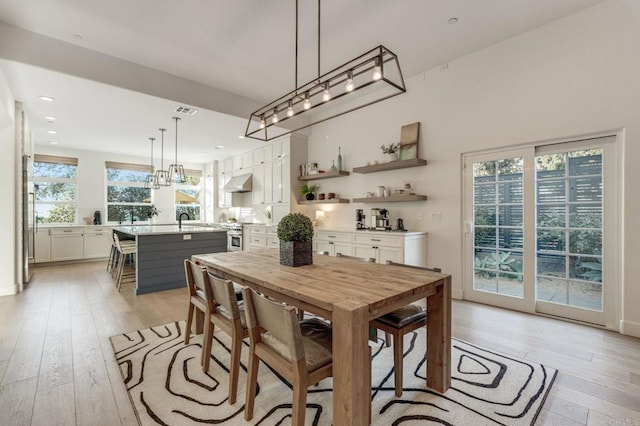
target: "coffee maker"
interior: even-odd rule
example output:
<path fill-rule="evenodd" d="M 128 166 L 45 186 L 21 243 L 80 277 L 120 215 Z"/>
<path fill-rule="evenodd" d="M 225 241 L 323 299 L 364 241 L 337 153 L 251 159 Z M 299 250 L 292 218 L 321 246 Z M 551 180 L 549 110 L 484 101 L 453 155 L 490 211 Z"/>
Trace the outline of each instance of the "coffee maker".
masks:
<path fill-rule="evenodd" d="M 391 230 L 389 215 L 389 211 L 387 209 L 375 208 L 371 208 L 371 229 L 380 230 Z"/>
<path fill-rule="evenodd" d="M 356 230 L 366 230 L 367 228 L 365 220 L 365 216 L 363 212 L 363 209 L 356 209 Z"/>

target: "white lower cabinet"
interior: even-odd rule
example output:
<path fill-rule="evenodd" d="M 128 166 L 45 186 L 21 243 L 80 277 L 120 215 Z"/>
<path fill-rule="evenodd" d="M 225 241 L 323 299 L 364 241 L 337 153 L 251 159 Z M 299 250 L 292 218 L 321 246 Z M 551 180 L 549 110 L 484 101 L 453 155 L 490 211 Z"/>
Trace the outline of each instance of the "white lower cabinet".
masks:
<path fill-rule="evenodd" d="M 84 249 L 84 259 L 97 258 L 104 258 L 109 256 L 112 244 L 111 229 L 109 228 L 97 228 L 89 230 L 85 230 L 83 237 Z"/>
<path fill-rule="evenodd" d="M 279 248 L 279 240 L 277 236 L 277 226 L 255 225 L 248 225 L 246 228 L 246 235 L 248 239 L 248 243 L 244 249 L 247 250 L 269 248 Z"/>
<path fill-rule="evenodd" d="M 108 227 L 102 227 L 89 226 L 85 227 L 65 227 L 39 228 L 36 233 L 35 262 L 40 263 L 56 261 L 67 261 L 89 259 L 107 258 L 110 252 L 112 243 L 111 234 L 112 230 Z"/>
<path fill-rule="evenodd" d="M 38 228 L 35 233 L 35 263 L 50 262 L 51 260 L 51 243 L 50 228 Z"/>
<path fill-rule="evenodd" d="M 83 233 L 82 228 L 55 228 L 51 230 L 51 261 L 58 261 L 82 259 L 84 255 Z"/>
<path fill-rule="evenodd" d="M 386 232 L 364 231 L 335 231 L 323 229 L 315 231 L 314 248 L 317 252 L 328 252 L 332 257 L 340 253 L 344 255 L 367 259 L 373 258 L 378 263 L 385 263 L 389 261 L 417 266 L 426 266 L 426 232 L 415 232 L 391 235 Z"/>

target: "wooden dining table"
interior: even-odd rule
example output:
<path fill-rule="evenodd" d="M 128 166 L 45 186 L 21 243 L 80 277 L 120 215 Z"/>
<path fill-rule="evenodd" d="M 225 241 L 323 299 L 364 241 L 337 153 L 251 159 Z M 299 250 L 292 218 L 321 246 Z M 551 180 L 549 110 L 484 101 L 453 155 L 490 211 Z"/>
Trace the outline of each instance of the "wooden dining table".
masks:
<path fill-rule="evenodd" d="M 369 321 L 412 302 L 426 299 L 428 336 L 426 340 L 426 386 L 443 394 L 450 387 L 451 373 L 451 275 L 411 268 L 364 262 L 352 259 L 319 255 L 314 256 L 312 265 L 290 267 L 279 264 L 279 249 L 263 249 L 262 250 L 194 255 L 191 259 L 206 266 L 209 270 L 273 298 L 318 315 L 332 322 L 333 332 L 333 425 L 368 425 L 371 400 L 371 368 L 369 346 Z"/>

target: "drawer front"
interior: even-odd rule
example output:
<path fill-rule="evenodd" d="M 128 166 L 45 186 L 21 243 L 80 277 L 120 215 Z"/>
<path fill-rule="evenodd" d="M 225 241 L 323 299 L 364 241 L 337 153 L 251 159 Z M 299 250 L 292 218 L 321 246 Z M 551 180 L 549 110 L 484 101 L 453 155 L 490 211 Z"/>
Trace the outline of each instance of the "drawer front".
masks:
<path fill-rule="evenodd" d="M 266 229 L 266 233 L 269 235 L 277 235 L 277 227 L 267 227 Z"/>
<path fill-rule="evenodd" d="M 364 235 L 354 235 L 354 243 L 361 244 L 368 244 L 374 246 L 403 247 L 403 237 L 396 236 Z"/>
<path fill-rule="evenodd" d="M 279 238 L 278 240 L 277 236 L 272 236 L 268 235 L 266 238 L 266 243 L 267 247 L 272 248 L 279 248 Z"/>
<path fill-rule="evenodd" d="M 316 238 L 319 240 L 332 241 L 347 242 L 351 242 L 351 234 L 346 232 L 342 232 L 320 231 L 316 231 Z"/>
<path fill-rule="evenodd" d="M 50 233 L 52 235 L 82 235 L 83 231 L 82 228 L 76 227 L 71 227 L 67 228 L 51 228 Z"/>
<path fill-rule="evenodd" d="M 266 247 L 266 236 L 260 235 L 250 235 L 249 243 L 250 245 L 251 246 Z"/>
<path fill-rule="evenodd" d="M 266 227 L 251 226 L 250 228 L 249 226 L 249 233 L 252 234 L 261 234 L 263 235 L 267 233 L 267 231 Z"/>

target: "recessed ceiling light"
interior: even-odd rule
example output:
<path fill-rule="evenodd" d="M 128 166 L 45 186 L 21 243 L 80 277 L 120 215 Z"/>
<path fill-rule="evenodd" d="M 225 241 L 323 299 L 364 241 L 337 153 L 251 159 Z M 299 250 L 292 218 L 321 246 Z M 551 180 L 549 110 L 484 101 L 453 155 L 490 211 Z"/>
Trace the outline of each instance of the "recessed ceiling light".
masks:
<path fill-rule="evenodd" d="M 458 18 L 454 17 L 453 17 L 449 19 L 448 18 L 448 23 L 450 24 L 454 24 L 458 22 Z"/>
<path fill-rule="evenodd" d="M 53 130 L 48 131 L 49 134 L 57 134 L 57 132 Z"/>
<path fill-rule="evenodd" d="M 246 137 L 243 135 L 238 136 L 239 139 L 243 139 Z"/>
<path fill-rule="evenodd" d="M 208 156 L 209 154 L 205 152 L 206 153 L 201 153 L 202 156 Z"/>
<path fill-rule="evenodd" d="M 84 38 L 79 34 L 72 34 L 72 37 L 77 40 L 81 40 Z"/>
<path fill-rule="evenodd" d="M 51 97 L 47 96 L 46 96 L 42 95 L 44 96 L 39 96 L 40 99 L 44 101 L 51 102 L 53 102 L 55 99 Z"/>
<path fill-rule="evenodd" d="M 59 143 L 55 141 L 49 141 L 49 143 L 53 145 L 57 145 Z"/>
<path fill-rule="evenodd" d="M 47 121 L 52 122 L 56 121 L 57 118 L 52 116 L 46 116 L 44 117 Z"/>
<path fill-rule="evenodd" d="M 214 149 L 219 150 L 217 149 L 222 149 L 226 146 L 222 145 L 217 145 L 219 146 L 215 146 Z"/>

